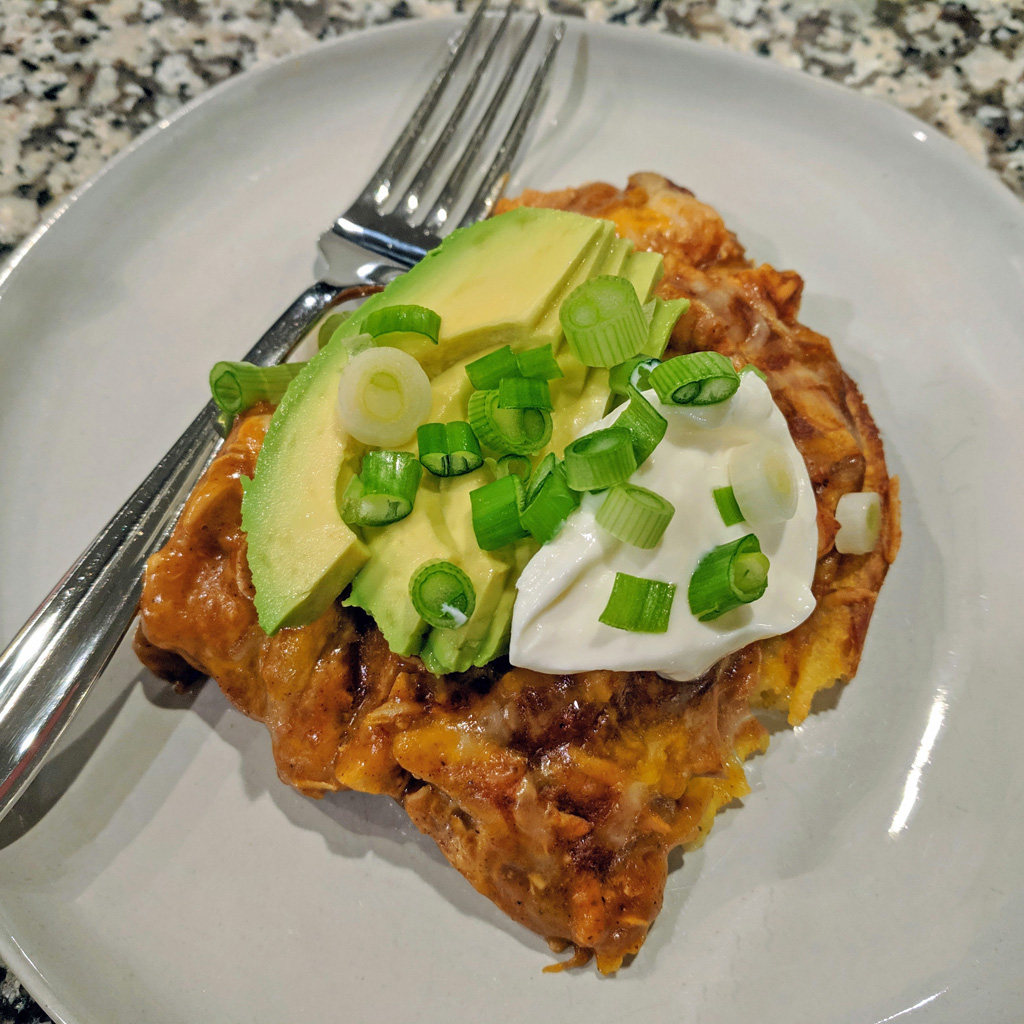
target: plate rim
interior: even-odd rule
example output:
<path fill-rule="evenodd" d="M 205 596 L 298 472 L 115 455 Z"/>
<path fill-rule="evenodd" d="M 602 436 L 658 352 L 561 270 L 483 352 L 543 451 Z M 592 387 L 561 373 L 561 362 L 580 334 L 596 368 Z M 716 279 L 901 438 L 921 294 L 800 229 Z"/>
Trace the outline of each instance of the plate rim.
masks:
<path fill-rule="evenodd" d="M 542 19 L 547 25 L 563 19 L 574 35 L 617 36 L 629 45 L 651 46 L 700 52 L 703 59 L 727 65 L 741 64 L 748 72 L 796 84 L 840 103 L 851 104 L 908 131 L 919 125 L 928 130 L 931 158 L 949 162 L 957 173 L 967 176 L 981 193 L 1005 207 L 1006 215 L 1024 227 L 1024 203 L 993 170 L 977 161 L 959 144 L 934 125 L 881 98 L 864 94 L 856 89 L 750 53 L 721 48 L 666 31 L 650 32 L 637 27 L 591 21 L 572 15 L 561 19 L 546 12 Z M 105 162 L 97 172 L 64 197 L 13 251 L 0 268 L 0 298 L 9 287 L 16 287 L 17 270 L 59 220 L 99 182 L 159 136 L 231 90 L 252 82 L 256 77 L 275 74 L 283 67 L 315 59 L 326 50 L 376 46 L 388 34 L 448 34 L 466 20 L 465 16 L 447 15 L 440 17 L 417 17 L 354 29 L 331 39 L 318 41 L 300 52 L 274 57 L 219 82 L 144 130 Z M 79 1024 L 83 1020 L 56 994 L 42 971 L 22 948 L 9 924 L 0 893 L 0 955 L 15 978 L 56 1024 Z"/>
<path fill-rule="evenodd" d="M 546 12 L 542 16 L 542 22 L 563 21 L 578 33 L 629 33 L 632 39 L 642 39 L 650 45 L 691 48 L 713 59 L 742 62 L 747 67 L 757 65 L 762 73 L 790 81 L 801 80 L 805 87 L 824 90 L 835 98 L 867 106 L 895 120 L 895 124 L 924 125 L 932 134 L 929 138 L 930 144 L 939 146 L 941 155 L 956 161 L 994 196 L 998 194 L 1018 216 L 1024 218 L 1024 201 L 989 167 L 972 158 L 965 148 L 939 128 L 910 112 L 879 97 L 867 95 L 850 86 L 746 52 L 710 46 L 700 41 L 666 31 L 649 32 L 626 25 L 589 21 L 575 14 L 562 19 Z M 148 142 L 241 82 L 272 73 L 283 65 L 301 62 L 322 50 L 360 45 L 363 40 L 389 33 L 413 33 L 425 26 L 448 26 L 453 29 L 467 19 L 461 15 L 448 15 L 436 18 L 417 17 L 354 29 L 332 39 L 322 40 L 297 53 L 273 57 L 215 84 L 168 115 L 148 127 L 112 156 L 91 176 L 69 193 L 15 248 L 0 267 L 0 294 L 29 252 L 65 213 L 99 181 Z"/>

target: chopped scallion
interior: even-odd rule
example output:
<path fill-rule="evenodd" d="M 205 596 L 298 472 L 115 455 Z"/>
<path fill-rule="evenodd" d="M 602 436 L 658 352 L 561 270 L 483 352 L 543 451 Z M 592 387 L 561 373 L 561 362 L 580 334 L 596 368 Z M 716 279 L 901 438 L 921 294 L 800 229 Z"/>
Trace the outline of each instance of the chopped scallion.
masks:
<path fill-rule="evenodd" d="M 654 633 L 663 633 L 667 631 L 676 589 L 676 584 L 616 572 L 610 599 L 598 620 L 606 625 L 631 632 Z"/>
<path fill-rule="evenodd" d="M 530 478 L 526 495 L 526 503 L 529 504 L 535 498 L 547 476 L 558 468 L 561 468 L 564 476 L 564 469 L 553 452 L 549 452 L 533 472 Z"/>
<path fill-rule="evenodd" d="M 541 449 L 549 442 L 552 432 L 551 414 L 545 410 L 532 408 L 522 409 L 503 409 L 499 407 L 499 390 L 494 390 L 476 391 L 469 399 L 469 421 L 480 443 L 489 449 L 501 454 L 531 454 Z"/>
<path fill-rule="evenodd" d="M 662 403 L 680 405 L 703 405 L 716 404 L 730 398 L 739 387 L 739 377 L 728 358 L 715 351 L 691 353 L 675 357 L 661 364 L 651 372 L 649 380 Z"/>
<path fill-rule="evenodd" d="M 578 491 L 590 491 L 601 490 L 627 479 L 636 470 L 636 461 L 630 432 L 622 427 L 614 426 L 592 432 L 570 443 L 564 451 L 564 463 L 569 486 Z"/>
<path fill-rule="evenodd" d="M 470 425 L 463 421 L 454 421 L 447 423 L 429 423 L 421 425 L 417 431 L 420 462 L 435 476 L 444 477 L 459 476 L 478 469 L 483 464 L 483 457 L 479 443 Z"/>
<path fill-rule="evenodd" d="M 221 411 L 220 422 L 226 434 L 236 414 L 263 400 L 278 405 L 291 382 L 304 367 L 306 363 L 285 363 L 268 367 L 261 367 L 243 362 L 222 361 L 215 364 L 211 371 L 209 380 L 213 400 Z"/>
<path fill-rule="evenodd" d="M 659 363 L 659 359 L 641 355 L 614 366 L 609 372 L 609 387 L 612 392 L 628 397 L 630 388 L 645 390 L 649 387 L 649 374 Z"/>
<path fill-rule="evenodd" d="M 524 501 L 523 482 L 517 474 L 509 474 L 470 492 L 473 529 L 480 548 L 484 550 L 495 550 L 529 535 L 519 520 Z"/>
<path fill-rule="evenodd" d="M 414 608 L 424 621 L 435 628 L 457 628 L 466 624 L 474 612 L 476 600 L 475 590 L 469 577 L 462 569 L 447 561 L 436 559 L 421 565 L 410 579 L 409 592 Z"/>
<path fill-rule="evenodd" d="M 517 354 L 516 359 L 520 375 L 525 378 L 549 381 L 563 377 L 563 373 L 554 356 L 551 344 L 540 346 L 524 350 Z"/>
<path fill-rule="evenodd" d="M 499 458 L 495 464 L 495 477 L 498 478 L 512 474 L 518 475 L 525 485 L 529 481 L 532 471 L 532 464 L 528 456 L 516 454 L 508 454 Z"/>
<path fill-rule="evenodd" d="M 432 398 L 430 382 L 419 363 L 410 355 L 393 347 L 372 347 L 359 352 L 350 359 L 342 371 L 338 389 L 338 414 L 343 426 L 357 440 L 370 445 L 387 446 L 404 444 L 414 435 L 418 426 L 424 422 L 431 408 Z"/>
<path fill-rule="evenodd" d="M 700 621 L 710 621 L 744 604 L 750 603 L 761 597 L 766 591 L 769 561 L 761 551 L 759 542 L 755 534 L 749 534 L 736 541 L 718 546 L 703 556 L 693 573 L 688 588 L 688 598 L 691 611 Z"/>
<path fill-rule="evenodd" d="M 352 479 L 343 496 L 341 514 L 344 521 L 350 524 L 362 526 L 386 526 L 405 518 L 412 510 L 422 471 L 419 461 L 410 453 L 402 451 L 371 451 L 364 456 L 360 474 Z"/>
<path fill-rule="evenodd" d="M 728 486 L 714 489 L 712 493 L 714 501 L 724 524 L 728 526 L 736 525 L 744 520 L 743 514 L 738 504 L 732 487 Z"/>
<path fill-rule="evenodd" d="M 881 500 L 879 494 L 872 492 L 849 492 L 841 496 L 837 504 L 835 516 L 840 528 L 834 540 L 836 551 L 841 554 L 862 555 L 871 552 L 877 544 L 881 529 Z"/>
<path fill-rule="evenodd" d="M 466 372 L 474 388 L 480 391 L 487 391 L 496 389 L 503 378 L 519 376 L 519 366 L 511 347 L 506 345 L 466 365 Z"/>
<path fill-rule="evenodd" d="M 783 522 L 792 518 L 796 511 L 799 495 L 797 474 L 790 454 L 780 445 L 763 442 L 753 442 L 733 449 L 729 458 L 729 477 L 735 499 L 745 520 L 756 526 Z"/>
<path fill-rule="evenodd" d="M 440 328 L 440 316 L 434 311 L 419 305 L 398 305 L 375 310 L 369 314 L 363 324 L 363 330 L 374 338 L 396 332 L 417 334 L 425 337 L 436 345 L 438 343 Z"/>
<path fill-rule="evenodd" d="M 674 506 L 659 494 L 637 485 L 625 483 L 611 487 L 596 514 L 597 523 L 619 540 L 643 549 L 653 549 L 660 541 L 675 512 Z"/>
<path fill-rule="evenodd" d="M 563 467 L 550 452 L 535 475 L 541 479 L 535 486 L 533 480 L 527 494 L 527 504 L 520 517 L 523 526 L 541 544 L 547 543 L 557 535 L 569 515 L 580 505 L 580 495 L 568 486 Z"/>
<path fill-rule="evenodd" d="M 631 437 L 637 467 L 644 463 L 664 437 L 667 430 L 667 420 L 636 388 L 630 387 L 629 392 L 630 402 L 617 419 L 615 425 L 628 431 Z"/>
<path fill-rule="evenodd" d="M 751 363 L 747 363 L 739 370 L 739 374 L 753 373 L 763 381 L 767 381 L 767 376 L 765 372 L 760 369 L 755 365 Z"/>
<path fill-rule="evenodd" d="M 638 354 L 646 342 L 648 333 L 647 325 L 634 285 L 625 278 L 605 275 L 589 279 L 575 289 L 561 305 L 559 316 L 571 352 L 585 365 L 611 367 Z"/>
<path fill-rule="evenodd" d="M 498 384 L 498 407 L 502 409 L 537 409 L 552 410 L 552 404 L 548 382 L 544 380 L 515 377 L 505 377 Z"/>

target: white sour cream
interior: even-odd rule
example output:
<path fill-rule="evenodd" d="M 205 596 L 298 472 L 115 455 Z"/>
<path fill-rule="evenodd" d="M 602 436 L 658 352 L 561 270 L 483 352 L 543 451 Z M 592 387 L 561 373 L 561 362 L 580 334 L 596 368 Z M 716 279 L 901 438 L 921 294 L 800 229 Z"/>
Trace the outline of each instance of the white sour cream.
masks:
<path fill-rule="evenodd" d="M 698 409 L 660 405 L 652 390 L 644 394 L 669 421 L 665 439 L 629 480 L 661 495 L 674 504 L 675 514 L 658 546 L 647 551 L 617 540 L 596 524 L 595 514 L 605 495 L 587 495 L 555 539 L 535 553 L 520 576 L 511 629 L 510 658 L 513 665 L 548 673 L 568 673 L 590 670 L 653 670 L 670 679 L 689 680 L 701 675 L 723 657 L 756 640 L 788 632 L 807 618 L 815 604 L 811 591 L 817 552 L 816 502 L 806 467 L 764 382 L 755 373 L 745 373 L 735 396 L 723 403 Z M 731 450 L 754 441 L 770 441 L 782 447 L 794 461 L 799 491 L 796 513 L 790 521 L 765 527 L 744 523 L 725 527 L 712 496 L 713 489 L 729 485 L 728 462 Z M 690 611 L 687 593 L 690 578 L 700 558 L 716 546 L 732 541 L 754 531 L 770 564 L 766 593 L 759 599 L 708 622 L 700 622 Z M 677 584 L 667 633 L 660 634 L 631 633 L 600 623 L 617 571 Z M 613 425 L 624 405 L 590 428 L 594 430 Z"/>

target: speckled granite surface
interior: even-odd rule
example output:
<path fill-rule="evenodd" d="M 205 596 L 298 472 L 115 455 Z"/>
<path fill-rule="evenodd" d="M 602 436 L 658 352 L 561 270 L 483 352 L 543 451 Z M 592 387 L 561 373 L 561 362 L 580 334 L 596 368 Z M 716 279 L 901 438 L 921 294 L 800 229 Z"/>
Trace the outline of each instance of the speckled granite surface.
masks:
<path fill-rule="evenodd" d="M 270 58 L 299 52 L 327 38 L 393 19 L 450 13 L 455 4 L 448 0 L 206 0 L 4 0 L 0 8 L 0 258 L 30 232 L 48 208 L 91 175 L 142 130 L 218 82 Z M 790 0 L 546 0 L 559 13 L 621 22 L 634 30 L 670 32 L 763 57 L 833 79 L 907 109 L 948 133 L 1024 198 L 1024 4 L 911 2 L 848 0 L 827 4 Z"/>
<path fill-rule="evenodd" d="M 300 52 L 322 40 L 394 19 L 449 14 L 458 5 L 448 0 L 157 0 L 2 0 L 0 7 L 0 259 L 9 254 L 49 210 L 142 131 L 212 85 L 269 59 Z M 549 9 L 560 14 L 622 23 L 627 31 L 663 31 L 746 52 L 831 79 L 904 108 L 947 133 L 1024 199 L 1024 3 L 955 3 L 840 0 L 829 4 L 790 0 L 547 0 Z M 48 1020 L 0 963 L 0 1024 L 34 1024 Z"/>

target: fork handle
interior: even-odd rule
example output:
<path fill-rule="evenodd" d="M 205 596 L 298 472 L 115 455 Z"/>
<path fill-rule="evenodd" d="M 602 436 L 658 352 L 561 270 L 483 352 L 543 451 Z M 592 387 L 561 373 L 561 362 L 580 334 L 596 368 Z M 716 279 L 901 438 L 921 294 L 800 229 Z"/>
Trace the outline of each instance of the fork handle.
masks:
<path fill-rule="evenodd" d="M 143 568 L 148 557 L 168 539 L 185 499 L 211 460 L 220 440 L 215 426 L 218 410 L 212 402 L 205 407 L 151 473 L 104 528 L 0 656 L 0 819 L 11 808 L 39 769 L 45 757 L 109 661 L 132 622 L 141 594 Z M 244 358 L 264 367 L 281 361 L 329 306 L 366 292 L 366 288 L 344 288 L 319 281 L 296 299 Z"/>

